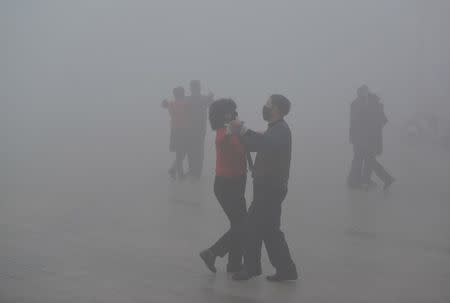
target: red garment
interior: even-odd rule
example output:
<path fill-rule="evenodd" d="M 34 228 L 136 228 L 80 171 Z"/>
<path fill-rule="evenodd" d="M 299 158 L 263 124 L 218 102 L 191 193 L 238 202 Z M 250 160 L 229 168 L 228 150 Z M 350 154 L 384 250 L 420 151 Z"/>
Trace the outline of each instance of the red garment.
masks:
<path fill-rule="evenodd" d="M 216 146 L 216 176 L 227 177 L 238 177 L 242 176 L 246 174 L 247 167 L 245 151 L 243 144 L 239 140 L 239 138 L 235 135 L 226 135 L 226 128 L 221 128 L 216 131 L 216 138 L 215 142 Z"/>
<path fill-rule="evenodd" d="M 168 107 L 171 118 L 171 127 L 174 129 L 181 129 L 189 127 L 189 105 L 186 101 L 182 100 L 184 101 L 172 101 L 170 102 Z"/>

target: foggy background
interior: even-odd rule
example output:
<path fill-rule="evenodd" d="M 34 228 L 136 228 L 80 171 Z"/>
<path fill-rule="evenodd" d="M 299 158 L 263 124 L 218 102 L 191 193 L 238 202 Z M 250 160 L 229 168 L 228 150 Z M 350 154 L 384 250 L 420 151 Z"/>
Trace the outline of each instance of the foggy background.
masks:
<path fill-rule="evenodd" d="M 93 170 L 100 162 L 90 163 L 90 155 L 102 153 L 102 158 L 118 157 L 116 165 L 130 168 L 129 160 L 138 158 L 153 166 L 168 156 L 168 116 L 159 107 L 160 100 L 169 96 L 173 87 L 187 84 L 190 79 L 202 79 L 205 93 L 210 89 L 218 97 L 232 97 L 237 101 L 241 118 L 263 128 L 260 116 L 261 106 L 272 92 L 284 93 L 293 103 L 292 121 L 296 134 L 336 136 L 338 142 L 347 143 L 348 106 L 355 96 L 355 89 L 365 83 L 382 98 L 392 127 L 398 127 L 416 111 L 434 111 L 449 117 L 450 38 L 448 34 L 450 5 L 447 1 L 344 1 L 198 1 L 1 1 L 2 70 L 1 75 L 2 112 L 6 115 L 4 154 L 8 157 L 8 181 L 16 173 L 19 165 L 31 171 L 17 176 L 16 185 L 35 174 L 42 181 L 42 172 L 57 181 L 70 176 L 71 170 L 64 166 L 77 164 L 78 174 L 89 173 L 85 168 Z M 61 161 L 54 167 L 43 169 L 46 161 Z M 152 175 L 160 168 L 153 167 Z M 126 151 L 128 156 L 116 154 Z"/>
<path fill-rule="evenodd" d="M 173 156 L 169 151 L 169 116 L 160 106 L 161 99 L 171 97 L 172 88 L 181 84 L 188 90 L 189 79 L 202 80 L 204 94 L 212 91 L 217 97 L 233 97 L 237 103 L 239 115 L 251 127 L 262 130 L 265 126 L 261 118 L 262 106 L 271 93 L 282 93 L 292 101 L 292 111 L 288 118 L 293 131 L 294 143 L 291 188 L 300 189 L 290 194 L 293 203 L 298 197 L 319 203 L 303 210 L 320 215 L 304 222 L 320 225 L 330 219 L 339 204 L 325 213 L 311 209 L 324 207 L 344 191 L 346 178 L 352 154 L 348 139 L 349 104 L 356 97 L 356 88 L 365 83 L 382 98 L 390 124 L 385 128 L 386 146 L 382 160 L 398 179 L 399 191 L 427 184 L 427 189 L 407 192 L 417 205 L 433 199 L 439 204 L 425 217 L 415 214 L 409 223 L 420 217 L 431 224 L 413 236 L 421 240 L 438 237 L 439 247 L 449 248 L 448 187 L 450 180 L 448 153 L 423 148 L 416 150 L 401 143 L 401 127 L 416 112 L 435 112 L 446 120 L 450 119 L 450 2 L 445 0 L 421 1 L 396 0 L 364 1 L 354 0 L 330 1 L 112 1 L 12 1 L 1 0 L 0 5 L 0 94 L 1 101 L 0 206 L 1 242 L 7 256 L 18 256 L 36 246 L 53 249 L 56 258 L 59 246 L 46 237 L 33 238 L 32 231 L 58 236 L 58 232 L 70 234 L 75 228 L 81 228 L 80 235 L 100 230 L 84 221 L 108 222 L 112 226 L 149 221 L 138 233 L 145 238 L 151 215 L 164 208 L 173 193 L 166 173 Z M 204 228 L 226 223 L 211 194 L 215 158 L 212 133 L 209 129 L 206 142 L 204 179 L 200 190 L 205 193 L 206 214 L 215 218 L 202 223 Z M 169 245 L 155 223 L 152 240 L 156 246 Z M 199 247 L 186 244 L 183 254 L 195 254 Z M 80 238 L 69 238 L 68 243 L 76 241 L 78 251 L 87 244 Z M 300 211 L 290 213 L 292 223 L 299 219 Z M 169 209 L 160 220 L 172 220 Z M 70 259 L 71 252 L 60 247 L 60 251 Z M 214 233 L 201 242 L 205 245 L 214 238 Z M 389 232 L 394 223 L 383 225 Z M 407 224 L 402 232 L 415 227 Z M 448 257 L 442 264 L 448 269 Z M 307 245 L 308 237 L 300 240 Z M 40 250 L 37 255 L 48 256 Z"/>

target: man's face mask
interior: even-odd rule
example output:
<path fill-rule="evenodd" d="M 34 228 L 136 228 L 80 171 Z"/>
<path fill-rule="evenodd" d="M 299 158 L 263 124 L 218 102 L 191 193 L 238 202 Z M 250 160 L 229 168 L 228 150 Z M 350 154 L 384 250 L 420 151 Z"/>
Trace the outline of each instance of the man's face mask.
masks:
<path fill-rule="evenodd" d="M 270 98 L 267 103 L 264 105 L 262 114 L 265 121 L 270 121 L 272 117 L 272 104 Z"/>
<path fill-rule="evenodd" d="M 365 86 L 361 86 L 358 90 L 357 93 L 358 97 L 363 99 L 367 99 L 369 94 L 369 90 L 367 86 L 363 85 Z"/>

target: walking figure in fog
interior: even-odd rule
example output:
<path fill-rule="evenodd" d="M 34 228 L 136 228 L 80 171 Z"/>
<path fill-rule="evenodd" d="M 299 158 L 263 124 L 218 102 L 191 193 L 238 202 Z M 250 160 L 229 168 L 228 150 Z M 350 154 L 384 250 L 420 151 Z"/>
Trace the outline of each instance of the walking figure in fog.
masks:
<path fill-rule="evenodd" d="M 373 171 L 383 181 L 385 191 L 394 183 L 394 179 L 375 158 L 383 152 L 383 135 L 382 137 L 383 128 L 388 121 L 384 112 L 384 107 L 378 96 L 370 92 L 368 86 L 364 85 L 357 90 L 357 99 L 351 103 L 349 136 L 350 142 L 353 146 L 353 150 L 354 154 L 348 179 L 348 185 L 352 188 L 367 188 L 376 184 L 370 179 Z"/>

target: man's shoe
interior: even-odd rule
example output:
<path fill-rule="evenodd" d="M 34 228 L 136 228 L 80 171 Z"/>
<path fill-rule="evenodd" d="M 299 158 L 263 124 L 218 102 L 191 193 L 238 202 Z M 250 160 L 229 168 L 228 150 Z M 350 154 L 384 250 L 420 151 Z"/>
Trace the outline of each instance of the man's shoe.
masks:
<path fill-rule="evenodd" d="M 393 183 L 395 182 L 395 178 L 391 177 L 384 185 L 384 191 L 388 191 Z"/>
<path fill-rule="evenodd" d="M 266 279 L 271 282 L 277 282 L 290 281 L 294 281 L 298 279 L 298 274 L 296 269 L 294 266 L 294 268 L 285 272 L 278 272 L 273 275 L 267 276 Z"/>
<path fill-rule="evenodd" d="M 232 265 L 228 264 L 227 267 L 227 272 L 230 273 L 237 273 L 243 270 L 244 268 L 245 267 L 241 264 L 236 265 Z"/>
<path fill-rule="evenodd" d="M 216 273 L 215 261 L 216 257 L 211 251 L 210 249 L 206 249 L 199 254 L 201 258 L 204 262 L 207 267 L 211 272 Z"/>
<path fill-rule="evenodd" d="M 243 281 L 250 280 L 250 279 L 259 275 L 258 273 L 250 273 L 246 270 L 241 270 L 233 275 L 232 278 L 235 281 Z"/>
<path fill-rule="evenodd" d="M 262 269 L 261 268 L 257 269 L 254 273 L 254 276 L 260 276 L 262 273 Z"/>
<path fill-rule="evenodd" d="M 276 274 L 268 276 L 265 278 L 270 282 L 279 282 L 290 281 L 294 281 L 298 279 L 298 277 L 297 273 L 282 274 L 276 273 Z"/>

